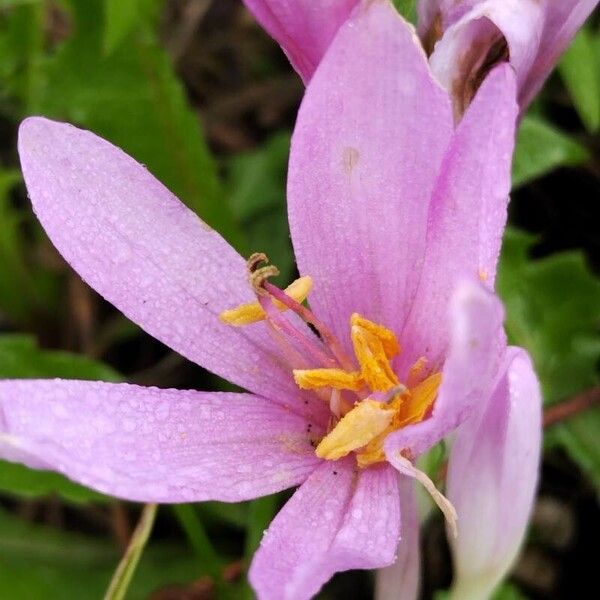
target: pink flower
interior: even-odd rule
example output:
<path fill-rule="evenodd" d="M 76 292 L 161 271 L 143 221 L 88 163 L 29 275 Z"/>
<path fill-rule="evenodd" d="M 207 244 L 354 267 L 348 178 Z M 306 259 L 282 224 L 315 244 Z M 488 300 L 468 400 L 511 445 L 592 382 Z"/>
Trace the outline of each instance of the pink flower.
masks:
<path fill-rule="evenodd" d="M 488 72 L 499 63 L 509 61 L 517 73 L 518 99 L 522 110 L 531 102 L 581 25 L 598 4 L 598 0 L 419 0 L 418 5 L 419 20 L 418 32 L 430 60 L 434 75 L 452 93 L 457 117 L 461 116 Z M 263 26 L 281 46 L 304 81 L 308 82 L 339 28 L 359 4 L 388 3 L 388 0 L 243 0 Z"/>
<path fill-rule="evenodd" d="M 502 306 L 492 292 L 507 204 L 516 115 L 514 72 L 507 66 L 498 67 L 489 76 L 455 131 L 450 98 L 431 76 L 426 59 L 405 23 L 384 3 L 374 3 L 344 24 L 311 82 L 299 114 L 290 157 L 288 197 L 292 236 L 301 277 L 284 293 L 268 281 L 275 268 L 261 265 L 264 257 L 254 255 L 248 262 L 131 158 L 94 134 L 38 117 L 23 121 L 18 139 L 23 171 L 36 214 L 57 248 L 87 282 L 145 330 L 186 357 L 249 391 L 245 393 L 197 392 L 85 381 L 29 380 L 0 382 L 0 456 L 38 468 L 52 469 L 109 494 L 140 501 L 183 502 L 208 500 L 239 501 L 301 485 L 268 529 L 250 570 L 250 579 L 260 598 L 297 600 L 312 597 L 337 570 L 388 567 L 381 576 L 380 597 L 415 597 L 419 578 L 418 527 L 412 478 L 424 485 L 458 533 L 454 543 L 459 585 L 485 595 L 505 573 L 519 547 L 533 500 L 540 449 L 540 398 L 537 380 L 525 351 L 505 347 Z M 447 500 L 414 465 L 415 458 L 453 432 Z M 310 310 L 300 303 L 310 291 Z"/>

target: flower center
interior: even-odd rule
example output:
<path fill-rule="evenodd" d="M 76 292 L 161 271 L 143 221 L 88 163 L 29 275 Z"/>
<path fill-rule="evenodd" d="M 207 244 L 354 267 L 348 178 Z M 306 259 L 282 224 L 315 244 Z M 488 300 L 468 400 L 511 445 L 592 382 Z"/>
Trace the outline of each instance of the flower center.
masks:
<path fill-rule="evenodd" d="M 359 468 L 363 468 L 386 460 L 383 445 L 386 438 L 390 433 L 408 425 L 422 421 L 430 415 L 441 383 L 442 373 L 428 374 L 425 356 L 418 359 L 409 371 L 406 382 L 402 383 L 393 369 L 393 360 L 401 351 L 399 341 L 393 331 L 356 313 L 351 316 L 350 324 L 354 358 L 350 357 L 335 336 L 303 303 L 312 289 L 311 277 L 303 277 L 295 281 L 284 291 L 271 284 L 268 278 L 279 273 L 274 266 L 259 266 L 267 261 L 265 254 L 254 254 L 248 262 L 250 280 L 259 300 L 222 313 L 220 318 L 229 325 L 241 326 L 264 320 L 270 324 L 292 367 L 295 380 L 301 389 L 312 390 L 330 406 L 332 416 L 329 431 L 317 446 L 316 453 L 322 459 L 339 460 L 354 451 Z M 310 332 L 303 331 L 281 313 L 287 310 L 292 311 L 314 329 Z"/>

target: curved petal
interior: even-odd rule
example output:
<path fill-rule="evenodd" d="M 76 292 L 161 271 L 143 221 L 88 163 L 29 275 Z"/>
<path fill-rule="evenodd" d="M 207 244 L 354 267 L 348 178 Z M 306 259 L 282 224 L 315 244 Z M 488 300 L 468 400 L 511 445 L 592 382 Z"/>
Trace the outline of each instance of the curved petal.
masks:
<path fill-rule="evenodd" d="M 431 77 L 425 56 L 412 29 L 388 2 L 365 2 L 342 27 L 310 83 L 300 110 L 292 142 L 288 183 L 289 214 L 292 237 L 301 273 L 312 275 L 315 286 L 310 302 L 318 315 L 349 345 L 349 318 L 354 311 L 399 332 L 415 291 L 424 250 L 428 204 L 442 158 L 452 132 L 452 119 L 449 98 Z"/>
<path fill-rule="evenodd" d="M 402 513 L 401 522 L 401 538 L 398 545 L 396 561 L 391 565 L 377 572 L 376 579 L 375 600 L 418 600 L 420 584 L 420 525 L 414 480 L 400 475 L 399 485 L 400 491 L 400 504 Z"/>
<path fill-rule="evenodd" d="M 255 299 L 247 281 L 245 261 L 218 233 L 212 230 L 180 202 L 141 165 L 113 145 L 89 132 L 37 117 L 24 120 L 19 131 L 19 150 L 24 176 L 34 209 L 48 235 L 62 255 L 93 288 L 149 333 L 187 358 L 242 387 L 273 399 L 299 397 L 290 369 L 285 366 L 263 323 L 237 329 L 221 322 L 218 315 L 224 310 Z"/>
<path fill-rule="evenodd" d="M 132 500 L 148 502 L 183 502 L 207 500 L 239 501 L 272 493 L 301 483 L 321 461 L 314 454 L 306 419 L 257 396 L 246 394 L 167 390 L 123 384 L 61 380 L 2 380 L 0 384 L 0 457 L 23 462 L 32 467 L 59 471 L 74 480 L 105 493 Z"/>
<path fill-rule="evenodd" d="M 393 561 L 398 539 L 400 524 L 400 510 L 397 473 L 385 465 L 356 472 L 354 458 L 348 458 L 334 462 L 325 461 L 302 485 L 275 518 L 265 536 L 251 566 L 249 578 L 258 596 L 263 600 L 301 600 L 313 597 L 335 572 L 360 568 L 365 569 L 385 566 Z"/>
<path fill-rule="evenodd" d="M 439 363 L 447 348 L 449 333 L 447 326 L 447 307 L 458 280 L 465 277 L 480 278 L 492 290 L 506 221 L 508 197 L 511 184 L 511 167 L 515 136 L 515 128 L 518 112 L 514 74 L 509 65 L 500 65 L 488 76 L 458 127 L 444 160 L 430 206 L 426 253 L 419 286 L 406 327 L 401 337 L 405 350 L 400 359 L 400 373 L 404 372 L 418 357 L 425 355 L 432 364 Z"/>
<path fill-rule="evenodd" d="M 430 417 L 419 423 L 407 426 L 389 435 L 385 442 L 386 458 L 403 473 L 404 466 L 397 460 L 400 452 L 406 449 L 415 457 L 430 448 L 469 417 L 480 402 L 485 402 L 491 391 L 506 350 L 505 334 L 502 328 L 504 313 L 500 300 L 478 283 L 471 281 L 463 281 L 457 287 L 449 307 L 448 320 L 451 334 L 448 354 L 443 367 L 442 383 Z"/>
<path fill-rule="evenodd" d="M 447 489 L 449 498 L 458 512 L 458 538 L 450 540 L 455 562 L 455 589 L 457 598 L 489 599 L 494 588 L 506 574 L 518 553 L 532 508 L 538 477 L 541 447 L 541 394 L 538 381 L 527 353 L 523 349 L 511 348 L 508 353 L 505 369 L 495 390 L 488 403 L 481 406 L 481 410 L 461 426 L 457 433 L 449 458 Z"/>
<path fill-rule="evenodd" d="M 459 20 L 447 29 L 435 47 L 430 59 L 431 67 L 437 78 L 454 95 L 455 115 L 458 119 L 465 111 L 481 83 L 491 68 L 500 62 L 509 60 L 516 73 L 519 87 L 523 86 L 538 53 L 544 21 L 544 5 L 538 0 L 489 0 L 479 3 Z"/>
<path fill-rule="evenodd" d="M 308 82 L 339 28 L 348 17 L 359 0 L 294 0 L 243 0 L 267 32 L 279 43 L 303 81 Z"/>
<path fill-rule="evenodd" d="M 561 55 L 566 49 L 579 29 L 598 4 L 598 0 L 563 0 L 559 2 L 547 0 L 545 4 L 546 13 L 543 33 L 539 49 L 535 60 L 529 72 L 520 94 L 520 101 L 523 109 L 528 106 L 540 89 Z"/>

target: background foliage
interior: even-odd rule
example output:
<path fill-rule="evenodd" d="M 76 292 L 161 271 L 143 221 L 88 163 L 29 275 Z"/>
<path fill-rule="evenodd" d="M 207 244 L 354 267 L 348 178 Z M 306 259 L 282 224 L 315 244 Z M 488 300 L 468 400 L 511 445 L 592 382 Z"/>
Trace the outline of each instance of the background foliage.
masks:
<path fill-rule="evenodd" d="M 67 377 L 210 389 L 221 384 L 152 340 L 87 288 L 54 251 L 34 218 L 25 195 L 15 151 L 16 127 L 24 115 L 41 114 L 87 127 L 117 144 L 141 161 L 200 216 L 225 235 L 242 253 L 262 249 L 281 267 L 282 279 L 292 279 L 294 269 L 285 212 L 285 178 L 290 132 L 303 88 L 278 50 L 235 0 L 0 0 L 0 377 Z M 511 583 L 499 591 L 498 598 L 560 598 L 576 589 L 594 589 L 595 577 L 586 544 L 598 536 L 597 497 L 600 486 L 600 410 L 597 406 L 600 304 L 596 210 L 600 182 L 600 36 L 597 14 L 579 35 L 521 126 L 514 166 L 514 190 L 498 285 L 508 311 L 507 330 L 512 342 L 529 348 L 542 379 L 547 407 L 575 398 L 574 414 L 549 411 L 542 482 L 530 537 Z M 0 598 L 101 598 L 139 514 L 139 507 L 109 499 L 57 476 L 0 461 Z M 210 504 L 160 508 L 154 533 L 133 579 L 129 598 L 169 598 L 251 597 L 243 572 L 266 526 L 284 499 L 278 496 L 238 505 Z M 425 597 L 447 586 L 451 571 L 436 515 L 425 527 Z M 340 575 L 321 593 L 323 598 L 346 598 L 348 593 L 370 595 L 367 574 Z M 413 18 L 415 2 L 400 0 L 398 8 Z"/>

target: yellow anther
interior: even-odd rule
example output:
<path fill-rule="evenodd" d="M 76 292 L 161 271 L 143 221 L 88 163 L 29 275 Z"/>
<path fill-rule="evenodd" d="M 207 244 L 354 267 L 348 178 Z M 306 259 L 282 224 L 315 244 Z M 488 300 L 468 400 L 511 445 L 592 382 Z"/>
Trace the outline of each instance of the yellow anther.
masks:
<path fill-rule="evenodd" d="M 387 391 L 400 383 L 390 364 L 388 356 L 384 348 L 384 345 L 379 336 L 361 325 L 352 325 L 351 330 L 351 335 L 354 347 L 355 354 L 361 369 L 361 375 L 372 391 Z"/>
<path fill-rule="evenodd" d="M 387 328 L 374 322 L 369 320 L 357 313 L 354 313 L 351 317 L 351 327 L 358 326 L 368 331 L 380 340 L 385 353 L 389 359 L 393 358 L 400 353 L 401 349 L 400 345 L 394 332 Z"/>
<path fill-rule="evenodd" d="M 364 382 L 358 372 L 349 372 L 339 369 L 324 369 L 298 370 L 293 371 L 295 381 L 301 389 L 319 389 L 325 387 L 330 387 L 335 389 L 344 390 L 358 391 L 364 386 Z"/>
<path fill-rule="evenodd" d="M 321 458 L 331 460 L 336 460 L 365 445 L 385 431 L 392 421 L 394 416 L 394 411 L 385 404 L 372 400 L 367 399 L 359 403 L 341 419 L 328 435 L 323 438 L 316 450 L 316 454 Z"/>
<path fill-rule="evenodd" d="M 406 425 L 422 421 L 425 417 L 435 401 L 442 381 L 442 373 L 438 372 L 430 376 L 415 387 L 411 388 L 410 393 L 406 401 L 400 406 L 393 423 L 394 429 L 397 429 Z"/>
<path fill-rule="evenodd" d="M 228 325 L 237 326 L 243 326 L 266 319 L 266 313 L 258 302 L 257 302 L 242 305 L 234 309 L 224 311 L 220 315 L 220 319 Z M 313 286 L 313 282 L 311 276 L 305 276 L 296 280 L 286 288 L 285 293 L 298 302 L 302 302 L 307 298 L 311 291 Z M 273 304 L 281 311 L 287 310 L 287 307 L 276 299 Z"/>

